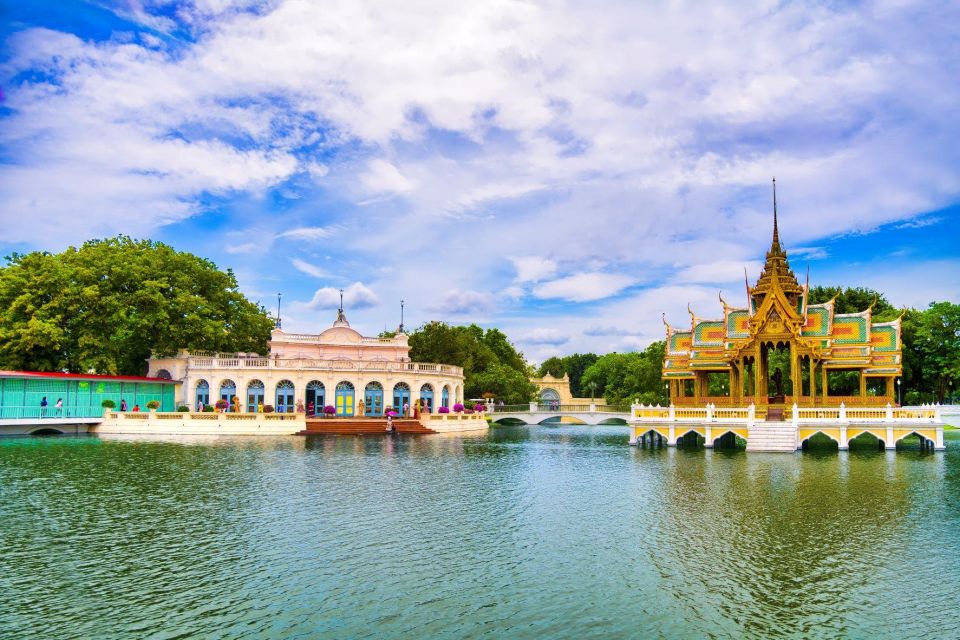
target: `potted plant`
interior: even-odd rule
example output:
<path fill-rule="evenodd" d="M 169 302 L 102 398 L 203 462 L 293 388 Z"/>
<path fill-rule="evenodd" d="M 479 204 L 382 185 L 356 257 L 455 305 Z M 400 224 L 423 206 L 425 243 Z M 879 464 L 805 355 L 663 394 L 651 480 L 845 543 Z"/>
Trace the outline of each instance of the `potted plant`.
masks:
<path fill-rule="evenodd" d="M 462 413 L 464 410 L 464 405 L 461 403 L 455 403 L 453 406 L 453 411 L 456 413 Z"/>
<path fill-rule="evenodd" d="M 483 403 L 477 403 L 474 407 L 474 411 L 480 413 L 484 412 L 486 407 Z"/>
<path fill-rule="evenodd" d="M 186 413 L 190 411 L 189 407 L 185 405 L 179 405 L 177 408 L 177 412 Z"/>
<path fill-rule="evenodd" d="M 440 406 L 438 410 L 438 413 L 443 414 L 449 414 L 450 412 L 450 408 L 445 406 Z"/>
<path fill-rule="evenodd" d="M 228 400 L 223 399 L 219 399 L 215 404 L 216 409 L 222 412 L 226 410 L 229 406 Z"/>
<path fill-rule="evenodd" d="M 323 409 L 323 413 L 324 413 L 326 417 L 331 417 L 335 415 L 336 413 L 336 409 L 334 406 L 330 405 L 326 405 Z"/>
<path fill-rule="evenodd" d="M 155 412 L 161 405 L 160 401 L 154 399 L 147 402 L 146 406 L 151 412 Z"/>
<path fill-rule="evenodd" d="M 273 405 L 267 404 L 263 406 L 263 413 L 267 414 L 269 413 L 273 413 L 275 410 Z"/>
<path fill-rule="evenodd" d="M 215 408 L 211 405 L 205 405 L 203 409 L 203 413 L 210 412 L 214 412 Z"/>
<path fill-rule="evenodd" d="M 116 407 L 116 403 L 110 399 L 105 399 L 101 403 L 101 407 L 105 410 L 105 414 L 111 411 Z"/>

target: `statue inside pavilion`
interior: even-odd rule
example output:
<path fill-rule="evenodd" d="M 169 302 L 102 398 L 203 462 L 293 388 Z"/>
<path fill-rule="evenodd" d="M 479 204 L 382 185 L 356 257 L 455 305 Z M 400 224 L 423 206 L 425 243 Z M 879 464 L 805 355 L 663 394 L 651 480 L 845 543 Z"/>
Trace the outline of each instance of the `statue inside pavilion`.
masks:
<path fill-rule="evenodd" d="M 746 306 L 733 308 L 720 298 L 724 315 L 716 319 L 701 319 L 690 308 L 690 328 L 673 328 L 664 317 L 667 338 L 662 377 L 668 382 L 672 404 L 679 406 L 743 406 L 755 403 L 759 411 L 774 415 L 795 404 L 799 406 L 850 406 L 877 407 L 895 403 L 894 380 L 902 371 L 901 340 L 901 320 L 873 323 L 871 307 L 857 313 L 835 314 L 835 299 L 821 304 L 808 304 L 809 282 L 800 286 L 779 239 L 774 181 L 774 215 L 772 243 L 759 278 L 753 288 L 746 281 Z"/>

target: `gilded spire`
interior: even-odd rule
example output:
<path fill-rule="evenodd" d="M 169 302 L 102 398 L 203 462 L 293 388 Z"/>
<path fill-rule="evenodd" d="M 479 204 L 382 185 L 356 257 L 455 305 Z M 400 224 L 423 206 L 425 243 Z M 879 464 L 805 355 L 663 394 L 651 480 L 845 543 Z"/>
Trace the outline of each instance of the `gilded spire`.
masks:
<path fill-rule="evenodd" d="M 774 217 L 773 232 L 772 248 L 780 249 L 780 244 L 778 230 L 777 210 L 776 195 L 776 182 L 774 176 L 772 181 L 773 189 L 773 213 Z"/>

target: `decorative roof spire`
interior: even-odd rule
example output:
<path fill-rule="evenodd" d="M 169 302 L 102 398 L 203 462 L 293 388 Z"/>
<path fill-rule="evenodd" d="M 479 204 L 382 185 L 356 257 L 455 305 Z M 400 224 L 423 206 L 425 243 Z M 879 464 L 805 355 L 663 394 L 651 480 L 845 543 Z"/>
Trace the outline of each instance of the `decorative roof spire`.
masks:
<path fill-rule="evenodd" d="M 398 329 L 398 333 L 402 334 L 405 333 L 404 324 L 404 311 L 405 301 L 401 299 L 400 303 L 401 311 L 401 316 L 400 323 Z"/>
<path fill-rule="evenodd" d="M 343 307 L 343 296 L 344 292 L 343 289 L 339 289 L 340 299 L 340 305 L 338 311 L 337 319 L 334 324 L 334 327 L 341 326 L 345 326 L 350 327 L 349 323 L 346 318 Z"/>
<path fill-rule="evenodd" d="M 276 329 L 282 329 L 282 324 L 280 312 L 281 306 L 281 299 L 282 293 L 278 293 L 278 308 L 275 326 Z"/>
<path fill-rule="evenodd" d="M 776 195 L 776 182 L 774 176 L 772 180 L 773 190 L 773 212 L 774 216 L 773 235 L 772 245 L 778 249 L 780 249 L 780 244 L 778 230 L 777 210 Z"/>

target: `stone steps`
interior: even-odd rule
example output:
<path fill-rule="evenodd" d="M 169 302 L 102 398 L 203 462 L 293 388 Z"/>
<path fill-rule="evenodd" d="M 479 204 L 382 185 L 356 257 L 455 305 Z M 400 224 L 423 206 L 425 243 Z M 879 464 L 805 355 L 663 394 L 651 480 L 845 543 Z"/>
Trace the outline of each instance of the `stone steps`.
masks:
<path fill-rule="evenodd" d="M 749 431 L 749 436 L 747 440 L 747 451 L 790 452 L 796 451 L 797 445 L 797 431 L 791 424 L 777 421 L 772 423 L 756 423 Z"/>

